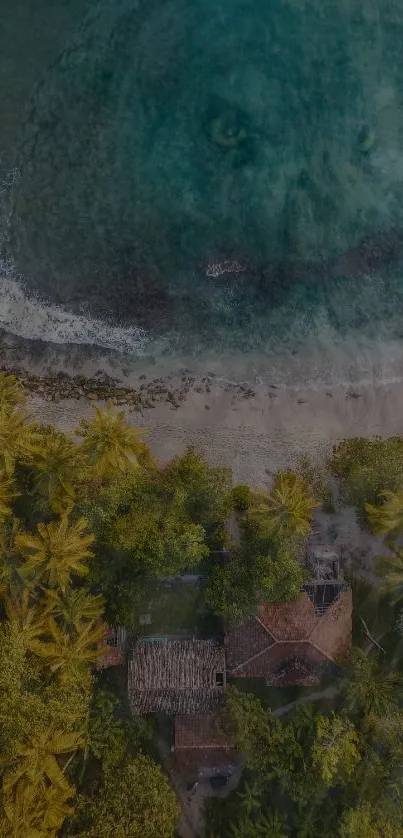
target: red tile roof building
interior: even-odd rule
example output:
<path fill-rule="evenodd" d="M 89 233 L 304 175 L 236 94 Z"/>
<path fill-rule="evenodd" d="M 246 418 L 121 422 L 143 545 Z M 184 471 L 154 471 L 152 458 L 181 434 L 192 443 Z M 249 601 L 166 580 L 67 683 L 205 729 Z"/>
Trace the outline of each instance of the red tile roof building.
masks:
<path fill-rule="evenodd" d="M 237 761 L 234 735 L 223 727 L 223 719 L 217 714 L 210 715 L 184 716 L 176 716 L 174 720 L 174 746 L 175 758 L 179 768 L 186 773 L 196 772 L 201 774 L 227 773 L 230 766 L 234 766 Z"/>
<path fill-rule="evenodd" d="M 241 624 L 228 626 L 225 639 L 227 672 L 230 677 L 263 678 L 269 685 L 306 685 L 318 683 L 322 674 L 336 670 L 337 661 L 346 653 L 351 644 L 352 624 L 352 594 L 350 589 L 340 582 L 332 585 L 306 585 L 296 602 L 276 604 L 263 603 L 259 607 L 257 615 L 249 618 Z"/>

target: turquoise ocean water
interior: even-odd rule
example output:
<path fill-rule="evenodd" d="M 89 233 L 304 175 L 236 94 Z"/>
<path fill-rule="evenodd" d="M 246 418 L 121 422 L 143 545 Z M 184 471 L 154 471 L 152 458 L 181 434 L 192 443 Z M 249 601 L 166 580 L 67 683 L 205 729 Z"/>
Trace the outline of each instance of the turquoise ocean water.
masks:
<path fill-rule="evenodd" d="M 398 0 L 100 0 L 36 0 L 35 4 L 1 1 L 0 54 L 1 256 L 0 325 L 19 335 L 57 342 L 79 342 L 124 349 L 136 355 L 152 345 L 174 355 L 211 353 L 298 354 L 313 338 L 330 353 L 342 345 L 372 347 L 382 341 L 400 342 L 403 332 L 403 12 Z"/>

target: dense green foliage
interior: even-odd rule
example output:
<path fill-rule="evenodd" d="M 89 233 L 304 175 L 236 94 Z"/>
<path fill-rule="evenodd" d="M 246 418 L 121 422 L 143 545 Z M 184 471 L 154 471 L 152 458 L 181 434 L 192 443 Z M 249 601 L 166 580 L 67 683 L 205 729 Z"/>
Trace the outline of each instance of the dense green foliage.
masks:
<path fill-rule="evenodd" d="M 358 648 L 349 660 L 349 670 L 334 697 L 331 708 L 301 703 L 285 716 L 278 718 L 268 704 L 249 694 L 230 688 L 227 693 L 227 713 L 231 724 L 235 725 L 238 748 L 246 759 L 247 785 L 224 804 L 216 803 L 208 807 L 211 836 L 249 838 L 271 835 L 313 838 L 340 838 L 364 836 L 363 824 L 371 822 L 371 830 L 368 834 L 381 838 L 385 835 L 399 836 L 403 829 L 401 770 L 403 755 L 403 702 L 398 677 L 385 688 L 381 702 L 368 700 L 369 696 L 380 693 L 378 687 L 370 688 L 370 677 L 379 678 L 372 666 L 371 673 L 361 666 L 363 653 Z"/>
<path fill-rule="evenodd" d="M 395 438 L 388 440 L 347 440 L 335 449 L 330 465 L 332 474 L 339 482 L 341 503 L 355 506 L 360 522 L 386 538 L 385 552 L 375 568 L 381 578 L 381 597 L 369 598 L 363 622 L 358 597 L 355 633 L 363 645 L 355 646 L 342 664 L 342 676 L 323 695 L 323 699 L 305 703 L 303 694 L 294 706 L 284 699 L 287 709 L 279 717 L 273 710 L 269 687 L 265 699 L 230 688 L 227 692 L 228 722 L 235 726 L 237 746 L 247 762 L 242 785 L 224 802 L 210 802 L 207 807 L 209 838 L 286 838 L 396 838 L 403 834 L 403 701 L 402 646 L 398 639 L 401 616 L 396 623 L 396 605 L 403 597 L 403 569 L 401 539 L 403 532 L 403 440 Z M 243 488 L 236 496 L 239 519 L 244 528 L 241 549 L 249 543 L 250 573 L 242 575 L 244 564 L 230 554 L 226 573 L 222 570 L 213 592 L 233 608 L 235 600 L 240 612 L 254 589 L 251 579 L 262 580 L 259 545 L 266 544 L 277 558 L 287 543 L 290 557 L 298 554 L 298 543 L 288 535 L 276 544 L 277 527 L 258 520 L 263 508 L 250 492 Z M 303 477 L 312 492 L 316 480 L 305 470 Z M 368 633 L 368 626 L 382 644 L 379 648 Z M 281 574 L 277 574 L 275 590 L 281 590 Z M 258 596 L 269 597 L 258 583 Z M 327 496 L 322 486 L 316 497 Z M 265 499 L 270 518 L 274 512 Z M 228 571 L 233 567 L 232 580 Z"/>
<path fill-rule="evenodd" d="M 96 795 L 81 802 L 80 813 L 83 827 L 76 834 L 78 838 L 134 838 L 172 838 L 180 814 L 179 805 L 165 775 L 149 757 L 140 754 L 125 762 L 117 771 L 107 770 L 104 775 L 103 782 Z"/>
<path fill-rule="evenodd" d="M 243 486 L 235 488 L 232 494 L 236 512 L 240 545 L 231 547 L 209 568 L 204 595 L 206 602 L 213 611 L 227 617 L 238 618 L 252 612 L 262 600 L 269 602 L 291 601 L 298 598 L 304 578 L 304 568 L 300 558 L 304 553 L 306 538 L 311 526 L 312 511 L 317 504 L 309 493 L 308 485 L 294 473 L 286 472 L 277 476 L 272 493 L 265 492 L 255 493 Z"/>
<path fill-rule="evenodd" d="M 151 461 L 143 445 L 136 460 L 133 456 L 134 443 L 139 446 L 135 429 L 127 430 L 120 413 L 116 418 L 119 428 L 118 445 L 111 441 L 111 428 L 116 420 L 109 406 L 105 420 L 99 410 L 83 430 L 84 442 L 80 445 L 54 429 L 39 427 L 29 421 L 17 382 L 0 375 L 0 438 L 2 443 L 0 489 L 0 835 L 5 838 L 56 838 L 62 828 L 71 834 L 84 834 L 80 811 L 84 810 L 89 821 L 89 835 L 101 836 L 97 815 L 102 800 L 102 823 L 110 825 L 104 834 L 173 836 L 178 816 L 178 804 L 163 772 L 147 752 L 149 737 L 145 722 L 127 716 L 114 692 L 100 688 L 94 666 L 103 649 L 103 619 L 104 601 L 94 567 L 98 562 L 99 534 L 91 531 L 90 520 L 81 513 L 89 498 L 140 468 L 140 454 L 151 468 Z M 121 778 L 118 789 L 112 771 L 117 768 Z M 158 796 L 164 816 L 154 807 Z M 118 471 L 111 483 L 110 464 Z M 121 821 L 121 832 L 115 816 L 118 807 Z M 152 555 L 145 570 L 152 570 Z"/>
<path fill-rule="evenodd" d="M 15 379 L 0 377 L 0 439 L 2 446 L 0 469 L 0 590 L 2 613 L 0 628 L 0 736 L 2 783 L 1 834 L 27 838 L 51 838 L 61 832 L 76 836 L 139 835 L 161 838 L 173 835 L 178 815 L 178 805 L 163 773 L 149 754 L 149 728 L 141 719 L 133 719 L 111 687 L 103 687 L 93 667 L 102 651 L 103 615 L 130 626 L 151 582 L 189 570 L 201 569 L 207 581 L 205 606 L 218 615 L 231 611 L 249 613 L 263 596 L 273 600 L 297 597 L 302 578 L 291 542 L 260 534 L 264 513 L 257 528 L 251 516 L 239 512 L 243 546 L 235 548 L 225 524 L 236 502 L 230 471 L 209 466 L 191 449 L 161 468 L 153 460 L 138 430 L 126 424 L 123 412 L 115 412 L 111 403 L 77 428 L 78 442 L 53 428 L 35 425 L 25 411 L 23 395 Z M 228 584 L 235 590 L 235 597 L 224 599 Z M 222 586 L 218 576 L 224 572 L 226 582 Z"/>
<path fill-rule="evenodd" d="M 263 542 L 257 545 L 246 540 L 242 547 L 231 549 L 224 557 L 211 568 L 204 594 L 205 601 L 212 611 L 227 617 L 238 618 L 251 613 L 262 600 L 270 602 L 291 601 L 299 596 L 304 576 L 303 566 L 295 557 L 287 545 L 280 549 L 274 542 L 268 545 Z"/>
<path fill-rule="evenodd" d="M 163 613 L 163 608 L 183 611 L 186 601 L 171 580 L 186 571 L 198 572 L 201 580 L 188 599 L 187 621 L 203 634 L 203 620 L 222 628 L 221 617 L 241 618 L 252 613 L 261 601 L 276 603 L 297 599 L 306 575 L 301 561 L 317 501 L 329 498 L 330 488 L 306 463 L 299 473 L 282 472 L 264 493 L 245 486 L 233 486 L 230 470 L 211 467 L 191 448 L 162 467 L 153 460 L 140 432 L 110 405 L 79 425 L 76 439 L 30 420 L 17 381 L 0 373 L 0 838 L 110 838 L 173 838 L 179 817 L 178 800 L 157 760 L 153 725 L 129 713 L 125 686 L 113 674 L 97 672 L 96 661 L 103 650 L 104 620 L 134 627 L 146 605 L 157 633 L 175 632 L 175 615 Z M 403 596 L 403 440 L 347 440 L 335 449 L 329 468 L 339 482 L 342 502 L 354 505 L 366 526 L 385 538 L 385 551 L 377 566 L 381 584 L 383 618 L 388 617 L 393 637 L 378 634 L 382 645 L 374 643 L 367 629 L 341 665 L 341 678 L 331 685 L 324 701 L 299 702 L 276 713 L 267 688 L 264 698 L 228 687 L 225 721 L 235 730 L 237 746 L 246 763 L 239 791 L 206 807 L 209 838 L 397 838 L 403 834 L 403 694 L 396 605 Z"/>
<path fill-rule="evenodd" d="M 385 439 L 375 437 L 371 439 L 361 438 L 346 439 L 334 448 L 329 464 L 331 473 L 338 479 L 340 487 L 340 496 L 343 504 L 354 506 L 359 514 L 361 519 L 365 521 L 365 504 L 379 504 L 381 497 L 381 493 L 386 490 L 395 491 L 403 487 L 403 437 L 392 437 Z"/>
<path fill-rule="evenodd" d="M 142 595 L 144 578 L 151 574 L 157 577 L 180 574 L 188 568 L 195 569 L 209 556 L 211 550 L 221 547 L 225 537 L 224 524 L 230 505 L 231 480 L 227 471 L 208 467 L 200 457 L 189 450 L 181 457 L 176 458 L 164 468 L 160 469 L 149 460 L 145 468 L 123 472 L 112 481 L 105 481 L 99 488 L 95 496 L 91 493 L 81 499 L 82 509 L 91 522 L 92 529 L 97 535 L 98 559 L 91 578 L 106 598 L 107 611 L 120 622 L 129 623 L 133 605 Z"/>
<path fill-rule="evenodd" d="M 272 538 L 283 539 L 303 538 L 311 532 L 311 522 L 312 514 L 318 503 L 310 494 L 308 483 L 296 473 L 290 472 L 280 472 L 276 477 L 272 487 L 269 492 L 259 492 L 249 506 L 248 511 L 250 518 L 257 521 L 262 534 Z"/>

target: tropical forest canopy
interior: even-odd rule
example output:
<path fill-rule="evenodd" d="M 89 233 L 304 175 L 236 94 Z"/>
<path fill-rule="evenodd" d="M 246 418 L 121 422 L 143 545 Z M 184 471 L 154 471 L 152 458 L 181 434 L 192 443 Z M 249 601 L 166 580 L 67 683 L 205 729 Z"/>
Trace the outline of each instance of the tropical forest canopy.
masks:
<path fill-rule="evenodd" d="M 357 613 L 354 646 L 347 659 L 340 662 L 341 675 L 324 686 L 322 700 L 299 700 L 279 715 L 271 689 L 260 696 L 251 683 L 246 691 L 229 686 L 223 722 L 235 730 L 237 747 L 245 760 L 245 770 L 238 791 L 205 807 L 208 838 L 258 838 L 262 836 L 329 836 L 339 838 L 399 838 L 403 829 L 403 724 L 401 664 L 403 561 L 400 543 L 403 525 L 402 440 L 346 440 L 334 451 L 325 474 L 302 461 L 298 470 L 280 472 L 265 490 L 233 485 L 230 470 L 210 466 L 191 448 L 164 465 L 154 462 L 143 431 L 128 424 L 124 414 L 110 404 L 81 422 L 73 436 L 37 423 L 27 410 L 25 395 L 15 378 L 0 373 L 0 763 L 1 777 L 0 836 L 18 838 L 52 838 L 56 836 L 174 838 L 181 806 L 157 754 L 155 723 L 130 714 L 121 676 L 96 669 L 97 658 L 104 653 L 105 623 L 133 629 L 134 615 L 151 584 L 190 570 L 198 574 L 206 630 L 219 632 L 222 618 L 239 620 L 253 613 L 260 601 L 275 602 L 297 599 L 306 574 L 301 558 L 318 507 L 332 516 L 336 505 L 354 505 L 362 526 L 383 536 L 386 551 L 377 568 L 381 589 L 352 578 Z M 365 614 L 365 634 L 359 618 Z"/>

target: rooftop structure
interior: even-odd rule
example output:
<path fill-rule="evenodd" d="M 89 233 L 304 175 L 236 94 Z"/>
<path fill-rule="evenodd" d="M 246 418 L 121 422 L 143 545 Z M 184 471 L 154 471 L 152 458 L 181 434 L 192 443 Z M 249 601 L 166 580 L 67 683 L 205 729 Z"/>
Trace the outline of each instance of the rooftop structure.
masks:
<path fill-rule="evenodd" d="M 235 739 L 232 733 L 224 728 L 223 721 L 219 714 L 215 713 L 211 715 L 187 716 L 176 716 L 174 722 L 174 746 L 175 758 L 179 768 L 187 774 L 196 773 L 200 776 L 211 776 L 215 774 L 229 775 L 233 772 L 237 759 L 235 748 Z"/>
<path fill-rule="evenodd" d="M 328 583 L 307 583 L 296 602 L 273 604 L 263 603 L 259 606 L 257 615 L 249 618 L 240 624 L 228 626 L 225 640 L 226 646 L 227 672 L 233 677 L 263 677 L 268 685 L 306 685 L 318 683 L 323 674 L 337 671 L 337 662 L 347 651 L 351 644 L 352 626 L 352 592 L 345 584 L 334 581 Z"/>
<path fill-rule="evenodd" d="M 105 624 L 105 630 L 99 642 L 99 647 L 107 650 L 98 658 L 97 667 L 99 669 L 115 666 L 124 665 L 126 656 L 127 638 L 127 634 L 125 628 L 121 627 L 110 627 Z"/>
<path fill-rule="evenodd" d="M 128 667 L 128 693 L 133 712 L 137 714 L 158 713 L 187 715 L 208 714 L 223 701 L 226 680 L 225 652 L 223 647 L 210 640 L 192 640 L 162 639 L 149 637 L 138 639 L 133 648 Z"/>
<path fill-rule="evenodd" d="M 331 545 L 312 544 L 307 548 L 305 565 L 310 574 L 310 580 L 303 587 L 313 604 L 317 614 L 323 616 L 328 609 L 346 587 L 340 576 L 341 549 L 339 546 Z"/>
<path fill-rule="evenodd" d="M 339 545 L 331 545 L 311 542 L 306 549 L 306 556 L 305 563 L 313 581 L 336 581 L 340 579 L 340 568 L 342 549 Z"/>

